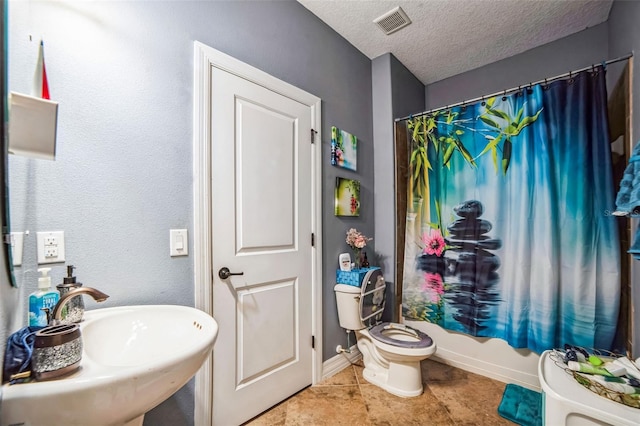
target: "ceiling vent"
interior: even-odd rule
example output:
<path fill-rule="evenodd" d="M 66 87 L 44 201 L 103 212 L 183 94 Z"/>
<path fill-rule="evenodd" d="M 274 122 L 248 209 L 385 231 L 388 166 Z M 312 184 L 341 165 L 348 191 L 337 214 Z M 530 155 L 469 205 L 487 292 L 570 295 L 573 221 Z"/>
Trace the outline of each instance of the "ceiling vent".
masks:
<path fill-rule="evenodd" d="M 382 31 L 387 35 L 391 34 L 412 23 L 402 8 L 398 6 L 381 16 L 372 21 L 377 24 Z"/>

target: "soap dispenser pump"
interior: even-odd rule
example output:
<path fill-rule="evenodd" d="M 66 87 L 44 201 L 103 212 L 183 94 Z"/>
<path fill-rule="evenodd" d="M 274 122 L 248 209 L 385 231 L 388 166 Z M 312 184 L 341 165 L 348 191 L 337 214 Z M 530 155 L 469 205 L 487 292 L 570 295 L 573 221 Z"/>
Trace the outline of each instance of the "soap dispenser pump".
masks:
<path fill-rule="evenodd" d="M 82 321 L 85 307 L 82 295 L 78 295 L 70 299 L 63 308 L 61 315 L 61 323 L 78 323 Z M 76 281 L 76 277 L 72 275 L 75 268 L 73 265 L 67 265 L 67 276 L 63 278 L 63 283 L 56 286 L 60 293 L 60 296 L 64 296 L 67 293 L 75 289 L 82 287 L 82 283 Z"/>
<path fill-rule="evenodd" d="M 60 297 L 59 293 L 51 287 L 51 279 L 48 274 L 51 268 L 39 268 L 38 271 L 41 275 L 38 279 L 38 290 L 30 294 L 29 299 L 29 326 L 36 326 L 43 327 L 47 326 L 49 321 L 48 317 L 48 313 L 51 312 L 57 303 Z"/>

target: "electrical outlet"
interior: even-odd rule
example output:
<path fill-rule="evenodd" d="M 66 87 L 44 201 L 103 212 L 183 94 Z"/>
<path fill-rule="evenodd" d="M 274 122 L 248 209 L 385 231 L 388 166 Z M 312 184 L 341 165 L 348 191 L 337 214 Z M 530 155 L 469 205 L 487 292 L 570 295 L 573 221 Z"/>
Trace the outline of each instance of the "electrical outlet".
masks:
<path fill-rule="evenodd" d="M 55 245 L 45 245 L 45 258 L 49 259 L 58 257 L 58 249 L 57 244 Z"/>
<path fill-rule="evenodd" d="M 38 264 L 54 263 L 65 262 L 65 256 L 64 231 L 52 231 L 50 232 L 37 232 L 37 252 Z"/>

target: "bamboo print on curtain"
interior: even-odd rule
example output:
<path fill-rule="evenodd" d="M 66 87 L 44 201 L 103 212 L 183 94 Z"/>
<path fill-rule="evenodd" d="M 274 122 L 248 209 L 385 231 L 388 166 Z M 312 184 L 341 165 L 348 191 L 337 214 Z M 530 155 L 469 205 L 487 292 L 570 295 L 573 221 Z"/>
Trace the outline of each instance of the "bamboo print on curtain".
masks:
<path fill-rule="evenodd" d="M 551 84 L 534 86 L 521 92 L 408 120 L 407 125 L 411 140 L 403 295 L 403 317 L 433 322 L 446 328 L 478 336 L 502 338 L 515 348 L 528 348 L 538 353 L 567 343 L 586 347 L 609 349 L 613 341 L 619 305 L 619 254 L 616 222 L 610 214 L 615 204 L 607 121 L 605 72 L 597 68 Z"/>

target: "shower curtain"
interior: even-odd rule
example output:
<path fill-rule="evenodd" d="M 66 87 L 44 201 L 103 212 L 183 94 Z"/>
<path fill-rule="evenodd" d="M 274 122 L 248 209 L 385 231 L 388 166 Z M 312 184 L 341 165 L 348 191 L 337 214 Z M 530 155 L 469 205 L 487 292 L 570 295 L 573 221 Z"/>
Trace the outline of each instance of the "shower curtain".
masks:
<path fill-rule="evenodd" d="M 502 338 L 515 348 L 528 348 L 537 353 L 566 343 L 591 348 L 609 349 L 613 342 L 619 306 L 620 280 L 618 233 L 614 216 L 615 198 L 607 120 L 607 99 L 604 69 L 598 67 L 549 84 L 537 85 L 509 94 L 407 120 L 410 148 L 402 310 L 405 318 L 433 322 L 448 329 L 476 336 Z"/>

